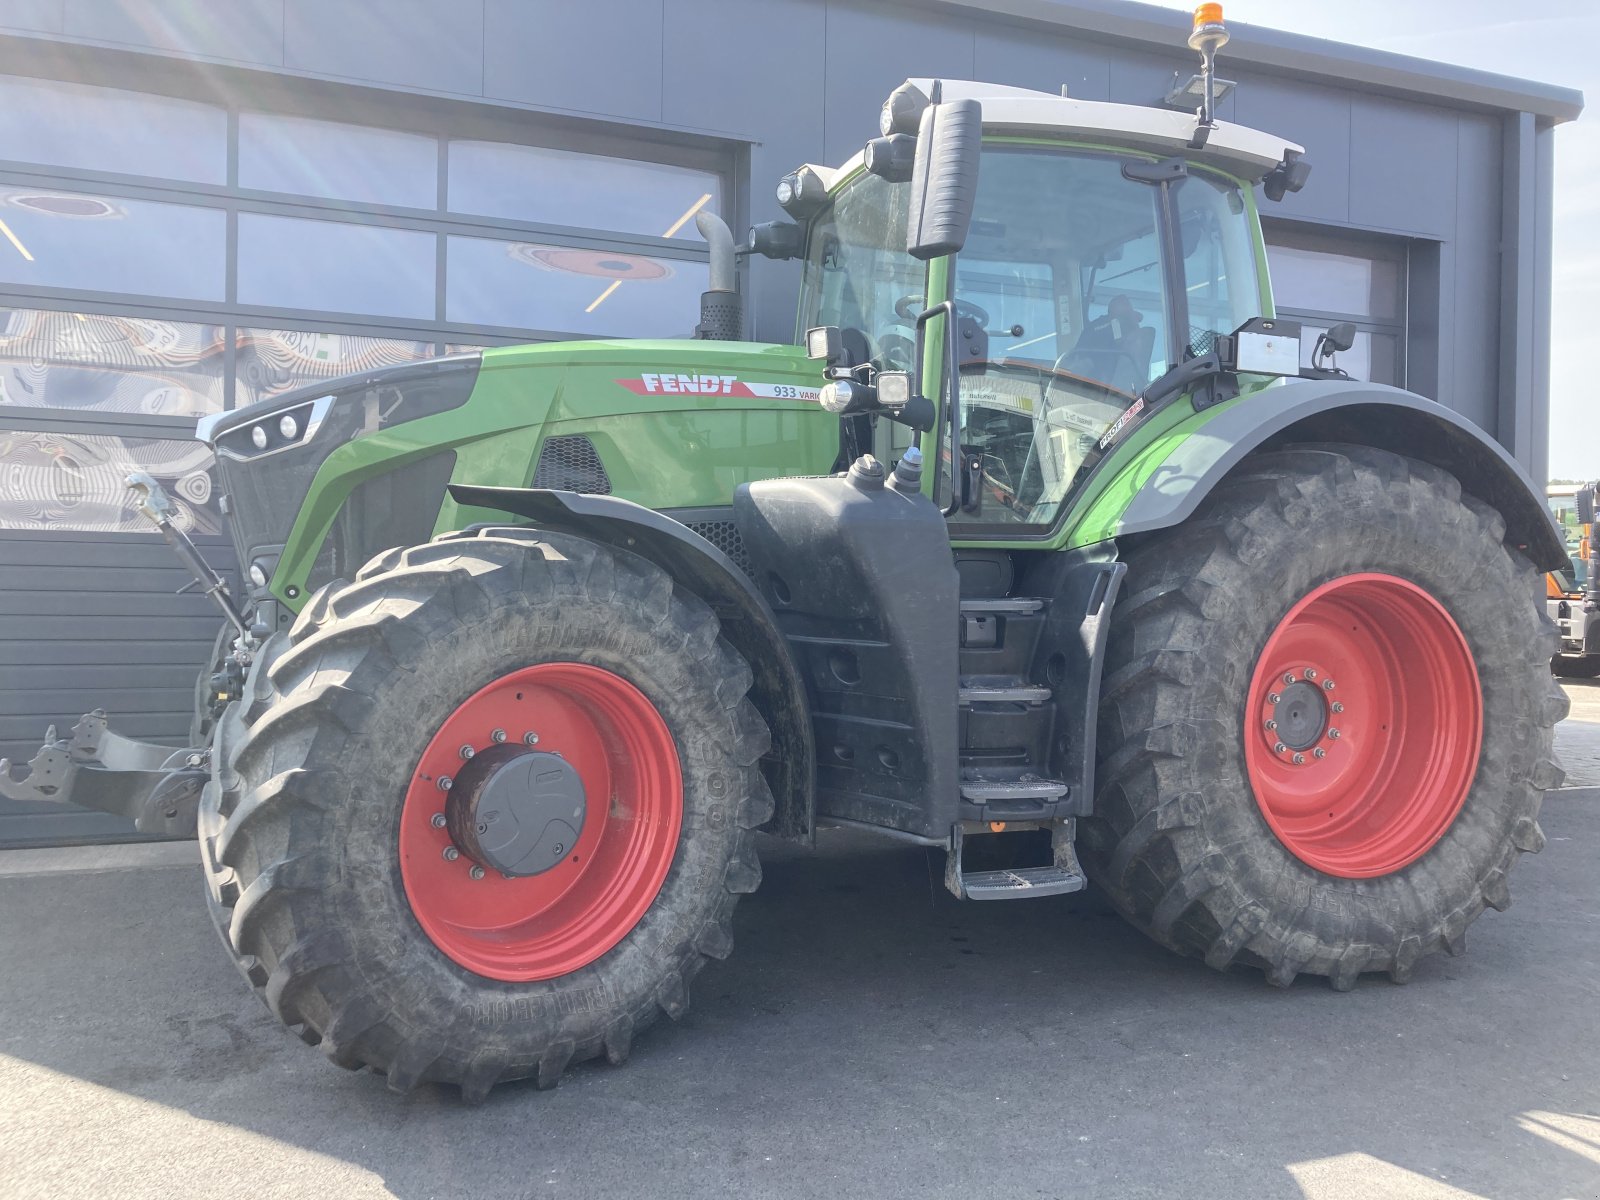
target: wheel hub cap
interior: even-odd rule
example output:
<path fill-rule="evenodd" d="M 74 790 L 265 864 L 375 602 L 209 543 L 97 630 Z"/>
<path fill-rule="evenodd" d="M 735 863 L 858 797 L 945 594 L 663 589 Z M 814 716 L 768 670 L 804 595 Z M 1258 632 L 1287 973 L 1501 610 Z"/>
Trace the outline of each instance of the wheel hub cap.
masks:
<path fill-rule="evenodd" d="M 507 877 L 526 877 L 540 874 L 560 864 L 567 850 L 578 843 L 585 823 L 586 800 L 582 777 L 558 754 L 530 750 L 521 746 L 501 745 L 476 754 L 460 769 L 449 792 L 445 810 L 451 841 L 468 858 Z"/>
<path fill-rule="evenodd" d="M 1323 699 L 1322 690 L 1312 683 L 1302 680 L 1282 688 L 1277 702 L 1272 705 L 1277 741 L 1283 743 L 1290 751 L 1302 751 L 1312 748 L 1322 737 L 1327 726 L 1327 706 Z"/>

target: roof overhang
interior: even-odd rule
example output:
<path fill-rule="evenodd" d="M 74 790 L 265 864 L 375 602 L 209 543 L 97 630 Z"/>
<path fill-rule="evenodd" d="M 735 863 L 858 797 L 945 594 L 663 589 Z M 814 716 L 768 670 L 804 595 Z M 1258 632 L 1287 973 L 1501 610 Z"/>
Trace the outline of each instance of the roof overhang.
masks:
<path fill-rule="evenodd" d="M 971 99 L 980 104 L 985 135 L 1035 137 L 1104 144 L 1164 156 L 1181 156 L 1256 183 L 1287 157 L 1304 152 L 1301 146 L 1280 137 L 1226 122 L 1215 123 L 1202 150 L 1190 148 L 1198 124 L 1194 114 L 1151 107 L 1082 100 L 1011 86 L 945 79 L 938 83 L 944 101 Z M 932 96 L 934 79 L 913 79 L 906 81 L 926 96 Z"/>

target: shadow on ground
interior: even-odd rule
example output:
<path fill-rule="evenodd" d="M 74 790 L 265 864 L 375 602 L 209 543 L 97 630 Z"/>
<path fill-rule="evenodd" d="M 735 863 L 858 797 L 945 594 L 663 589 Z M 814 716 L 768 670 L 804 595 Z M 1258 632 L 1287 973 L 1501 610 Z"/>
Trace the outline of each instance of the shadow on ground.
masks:
<path fill-rule="evenodd" d="M 243 1187 L 256 1195 L 547 1196 L 1405 1196 L 1600 1197 L 1600 794 L 1569 791 L 1546 803 L 1549 848 L 1515 874 L 1516 907 L 1475 925 L 1467 958 L 1430 960 L 1403 989 L 1373 977 L 1343 996 L 1312 980 L 1279 992 L 1250 972 L 1222 975 L 1168 954 L 1124 926 L 1093 894 L 1033 902 L 958 905 L 941 890 L 939 855 L 863 838 L 831 835 L 815 853 L 768 842 L 766 884 L 739 910 L 735 956 L 700 975 L 690 1016 L 640 1039 L 627 1067 L 579 1066 L 554 1093 L 508 1085 L 474 1110 L 440 1087 L 398 1099 L 374 1075 L 342 1073 L 278 1028 L 233 972 L 205 918 L 195 869 L 0 878 L 0 1125 L 0 1194 L 212 1195 Z"/>

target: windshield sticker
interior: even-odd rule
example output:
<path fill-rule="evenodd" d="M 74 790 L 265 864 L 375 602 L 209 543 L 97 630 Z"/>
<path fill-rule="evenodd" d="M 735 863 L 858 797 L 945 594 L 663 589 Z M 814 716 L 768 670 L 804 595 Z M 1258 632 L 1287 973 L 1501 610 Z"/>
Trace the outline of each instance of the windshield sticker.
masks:
<path fill-rule="evenodd" d="M 1144 402 L 1142 398 L 1135 401 L 1110 427 L 1099 441 L 1098 448 L 1103 451 L 1113 444 L 1124 429 L 1144 410 Z"/>
<path fill-rule="evenodd" d="M 818 401 L 821 388 L 757 381 L 742 381 L 734 375 L 667 373 L 642 373 L 639 377 L 614 380 L 619 385 L 637 395 L 683 394 L 694 395 L 718 395 L 734 397 Z"/>

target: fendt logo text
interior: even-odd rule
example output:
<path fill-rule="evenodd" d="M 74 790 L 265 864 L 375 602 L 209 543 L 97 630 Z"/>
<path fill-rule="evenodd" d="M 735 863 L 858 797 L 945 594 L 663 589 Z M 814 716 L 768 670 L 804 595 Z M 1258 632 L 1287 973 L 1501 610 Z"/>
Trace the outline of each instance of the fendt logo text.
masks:
<path fill-rule="evenodd" d="M 643 373 L 639 377 L 614 380 L 618 385 L 637 395 L 686 394 L 768 399 L 814 401 L 819 399 L 821 389 L 811 386 L 761 381 L 742 381 L 734 375 L 667 373 Z"/>
<path fill-rule="evenodd" d="M 726 395 L 733 394 L 733 386 L 737 381 L 737 376 L 725 375 L 656 374 L 645 373 L 641 377 L 645 392 L 652 393 L 721 394 Z"/>

